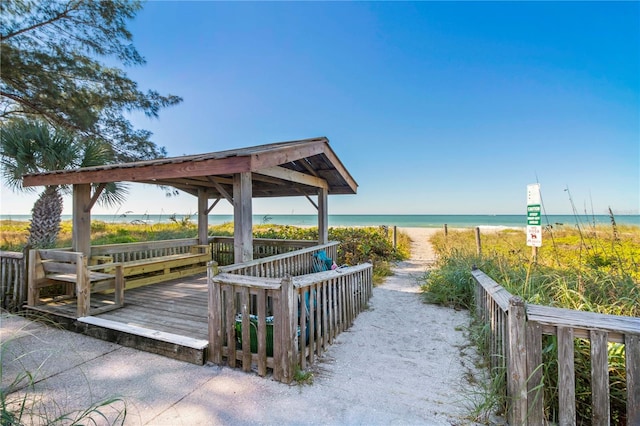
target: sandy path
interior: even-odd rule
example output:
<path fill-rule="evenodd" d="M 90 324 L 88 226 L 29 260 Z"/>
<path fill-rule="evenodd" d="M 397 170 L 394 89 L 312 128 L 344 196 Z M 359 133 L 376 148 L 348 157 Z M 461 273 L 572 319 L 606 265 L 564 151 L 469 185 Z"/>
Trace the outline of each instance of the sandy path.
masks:
<path fill-rule="evenodd" d="M 461 391 L 469 387 L 464 373 L 473 370 L 472 356 L 476 353 L 471 348 L 461 349 L 469 344 L 463 332 L 469 324 L 469 313 L 425 304 L 421 301 L 419 280 L 436 257 L 426 239 L 437 230 L 424 228 L 406 228 L 401 231 L 408 233 L 413 241 L 411 258 L 397 265 L 392 276 L 374 290 L 369 310 L 359 315 L 354 324 L 327 353 L 326 360 L 309 393 L 334 394 L 342 407 L 330 421 L 338 423 L 451 425 L 468 423 L 462 418 L 469 413 L 468 396 Z M 344 400 L 350 400 L 354 403 L 344 407 Z"/>
<path fill-rule="evenodd" d="M 232 425 L 348 424 L 467 425 L 472 423 L 464 419 L 469 410 L 466 373 L 473 370 L 472 351 L 463 333 L 470 321 L 467 312 L 423 304 L 420 299 L 418 278 L 423 275 L 434 255 L 426 241 L 433 229 L 403 228 L 414 240 L 411 259 L 398 265 L 393 276 L 374 289 L 369 309 L 360 314 L 350 329 L 340 335 L 316 365 L 313 384 L 290 386 L 225 367 L 192 365 L 15 318 L 2 318 L 2 331 L 17 336 L 6 349 L 21 356 L 21 365 L 37 373 L 38 381 L 34 394 L 55 396 L 56 408 L 67 411 L 86 407 L 92 402 L 119 395 L 127 404 L 126 425 Z M 4 372 L 9 373 L 13 367 L 8 356 L 2 358 Z M 16 328 L 29 327 L 29 333 L 11 333 L 14 324 Z M 5 373 L 2 382 L 5 387 L 12 377 Z"/>

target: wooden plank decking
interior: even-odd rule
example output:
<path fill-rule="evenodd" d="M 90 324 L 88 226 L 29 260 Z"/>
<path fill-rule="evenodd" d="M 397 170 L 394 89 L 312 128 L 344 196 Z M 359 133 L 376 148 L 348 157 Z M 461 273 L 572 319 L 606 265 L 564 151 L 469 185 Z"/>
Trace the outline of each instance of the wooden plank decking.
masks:
<path fill-rule="evenodd" d="M 207 278 L 205 273 L 146 286 L 125 290 L 124 307 L 91 317 L 77 318 L 77 308 L 75 299 L 52 301 L 46 304 L 26 308 L 34 316 L 43 315 L 70 330 L 83 333 L 101 339 L 198 364 L 203 364 L 206 357 L 204 353 L 208 347 L 207 298 Z M 91 297 L 92 308 L 98 308 L 113 302 L 107 297 L 102 298 L 97 294 Z"/>

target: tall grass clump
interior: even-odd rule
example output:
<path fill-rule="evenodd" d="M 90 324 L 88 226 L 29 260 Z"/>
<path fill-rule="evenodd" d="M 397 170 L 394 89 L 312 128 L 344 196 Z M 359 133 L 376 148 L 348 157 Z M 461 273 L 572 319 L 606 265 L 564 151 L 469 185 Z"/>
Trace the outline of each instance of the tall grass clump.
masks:
<path fill-rule="evenodd" d="M 60 400 L 60 390 L 49 390 L 41 384 L 51 373 L 48 367 L 60 356 L 68 356 L 70 348 L 56 349 L 30 330 L 30 322 L 25 321 L 24 324 L 10 330 L 4 330 L 0 346 L 0 375 L 2 382 L 0 389 L 0 424 L 9 426 L 36 425 L 123 425 L 127 415 L 127 405 L 124 399 L 117 397 L 110 397 L 94 402 L 90 402 L 83 408 L 70 408 Z M 33 349 L 28 349 L 22 346 L 21 339 L 38 340 L 41 346 Z M 10 321 L 12 328 L 17 318 L 2 311 L 0 320 L 6 325 Z M 92 393 L 87 389 L 87 396 Z M 64 350 L 64 354 L 56 352 Z M 40 320 L 46 322 L 45 317 Z"/>
<path fill-rule="evenodd" d="M 640 317 L 640 228 L 631 226 L 617 226 L 612 216 L 612 226 L 583 225 L 547 227 L 543 233 L 543 244 L 534 258 L 531 247 L 527 247 L 524 230 L 504 230 L 482 234 L 482 257 L 476 253 L 475 234 L 473 230 L 440 232 L 431 241 L 438 255 L 437 267 L 425 275 L 422 288 L 424 298 L 427 302 L 470 309 L 474 304 L 475 282 L 471 275 L 471 269 L 475 265 L 512 294 L 522 297 L 527 303 L 615 315 Z M 625 426 L 626 379 L 624 345 L 610 343 L 608 349 L 612 424 Z M 576 380 L 576 410 L 578 414 L 578 424 L 589 424 L 591 413 L 590 358 L 590 344 L 588 340 L 576 339 L 574 344 Z M 544 336 L 543 343 L 545 412 L 549 421 L 557 421 L 557 339 L 553 336 Z M 482 351 L 482 332 L 476 332 L 478 348 Z M 480 330 L 483 324 L 475 324 Z"/>

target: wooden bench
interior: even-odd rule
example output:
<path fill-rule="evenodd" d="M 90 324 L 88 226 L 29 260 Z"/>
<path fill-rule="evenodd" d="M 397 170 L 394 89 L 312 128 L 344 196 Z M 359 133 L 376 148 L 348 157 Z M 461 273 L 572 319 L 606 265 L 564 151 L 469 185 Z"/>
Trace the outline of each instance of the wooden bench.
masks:
<path fill-rule="evenodd" d="M 98 246 L 92 246 L 91 264 L 101 264 L 105 267 L 113 262 L 122 264 L 127 289 L 206 272 L 206 265 L 211 259 L 210 249 L 209 245 L 199 245 L 197 239 L 193 238 L 184 239 L 108 245 Z"/>
<path fill-rule="evenodd" d="M 73 298 L 77 298 L 77 316 L 81 317 L 104 312 L 122 307 L 124 300 L 124 278 L 122 265 L 117 263 L 111 263 L 107 265 L 100 265 L 88 266 L 87 258 L 83 253 L 60 250 L 31 250 L 29 254 L 28 297 L 28 306 L 35 306 L 44 302 L 40 296 L 40 289 L 62 284 L 65 293 L 52 299 L 56 301 Z M 91 293 L 98 292 L 112 292 L 114 296 L 114 304 L 91 309 L 90 301 Z"/>

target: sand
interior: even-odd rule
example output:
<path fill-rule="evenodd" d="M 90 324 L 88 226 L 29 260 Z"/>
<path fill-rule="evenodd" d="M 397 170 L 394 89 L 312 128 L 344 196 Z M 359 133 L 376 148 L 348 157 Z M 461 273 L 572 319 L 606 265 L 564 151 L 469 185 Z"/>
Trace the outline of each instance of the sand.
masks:
<path fill-rule="evenodd" d="M 69 411 L 112 396 L 120 396 L 127 406 L 126 424 L 138 425 L 279 424 L 355 424 L 460 425 L 475 424 L 468 419 L 474 393 L 468 379 L 469 375 L 482 376 L 474 367 L 476 353 L 465 334 L 471 318 L 467 312 L 422 303 L 419 292 L 420 279 L 436 258 L 426 240 L 436 229 L 420 228 L 402 228 L 413 239 L 411 259 L 397 265 L 394 275 L 375 288 L 367 310 L 360 314 L 350 329 L 341 334 L 313 368 L 313 383 L 309 385 L 285 385 L 273 380 L 226 367 L 192 365 L 68 332 L 30 324 L 30 331 L 24 334 L 24 319 L 3 319 L 3 340 L 7 339 L 13 324 L 22 334 L 12 342 L 3 359 L 3 386 L 7 385 L 17 365 L 11 364 L 10 353 L 24 353 L 19 362 L 33 369 L 39 364 L 37 387 L 26 394 L 56 399 L 56 410 Z M 33 350 L 36 345 L 47 350 Z"/>

